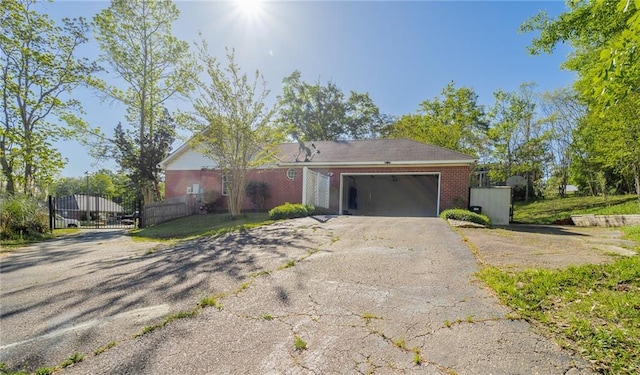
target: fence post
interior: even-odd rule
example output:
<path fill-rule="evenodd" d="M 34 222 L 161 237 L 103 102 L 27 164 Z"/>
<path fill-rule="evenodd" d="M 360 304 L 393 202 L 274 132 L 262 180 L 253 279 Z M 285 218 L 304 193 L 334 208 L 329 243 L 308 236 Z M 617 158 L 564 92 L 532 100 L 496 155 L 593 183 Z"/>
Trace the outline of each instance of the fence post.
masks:
<path fill-rule="evenodd" d="M 144 214 L 143 210 L 144 204 L 142 200 L 138 200 L 137 202 L 138 210 L 138 228 L 140 229 L 144 228 Z"/>
<path fill-rule="evenodd" d="M 50 233 L 52 233 L 54 226 L 55 208 L 53 202 L 53 197 L 50 195 L 48 195 L 48 199 L 49 217 L 49 225 Z"/>

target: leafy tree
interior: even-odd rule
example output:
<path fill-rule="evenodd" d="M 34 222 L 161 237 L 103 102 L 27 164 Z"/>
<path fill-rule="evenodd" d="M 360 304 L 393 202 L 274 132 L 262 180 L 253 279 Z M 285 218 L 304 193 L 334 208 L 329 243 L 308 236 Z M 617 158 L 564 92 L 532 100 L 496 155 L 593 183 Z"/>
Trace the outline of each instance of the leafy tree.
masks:
<path fill-rule="evenodd" d="M 126 89 L 122 90 L 115 86 L 105 88 L 105 94 L 129 107 L 126 119 L 134 127 L 132 131 L 125 130 L 121 125 L 117 128 L 112 153 L 119 156 L 117 160 L 123 169 L 128 172 L 146 202 L 161 199 L 159 170 L 155 167 L 170 151 L 169 135 L 173 132 L 166 110 L 166 103 L 172 98 L 186 95 L 193 89 L 197 68 L 189 51 L 189 44 L 172 36 L 172 24 L 180 14 L 175 4 L 168 0 L 157 1 L 147 0 L 113 0 L 110 6 L 94 17 L 97 41 L 103 53 L 102 58 L 125 84 Z"/>
<path fill-rule="evenodd" d="M 241 212 L 245 189 L 245 177 L 248 171 L 269 161 L 274 157 L 278 143 L 282 140 L 281 134 L 269 123 L 275 113 L 275 109 L 266 107 L 265 101 L 269 93 L 264 80 L 257 70 L 252 80 L 242 73 L 235 61 L 233 51 L 227 51 L 228 64 L 223 70 L 215 58 L 210 55 L 206 42 L 202 41 L 198 46 L 200 60 L 205 67 L 209 77 L 209 82 L 198 82 L 201 93 L 200 97 L 194 100 L 195 117 L 191 123 L 191 129 L 195 134 L 190 142 L 193 147 L 216 162 L 221 169 L 226 182 L 228 210 L 231 215 L 236 216 Z"/>
<path fill-rule="evenodd" d="M 546 129 L 544 119 L 537 118 L 536 108 L 537 104 L 533 90 L 534 84 L 522 84 L 518 92 L 506 92 L 499 90 L 494 93 L 495 99 L 495 104 L 490 110 L 489 116 L 492 120 L 492 125 L 488 132 L 489 138 L 492 143 L 492 158 L 493 164 L 498 166 L 489 172 L 491 178 L 495 181 L 506 182 L 507 178 L 514 175 L 526 176 L 525 201 L 530 197 L 529 185 L 541 182 L 549 155 L 549 133 Z"/>
<path fill-rule="evenodd" d="M 631 174 L 637 195 L 640 200 L 640 144 L 637 140 L 640 102 L 638 87 L 640 80 L 640 66 L 638 62 L 640 51 L 640 17 L 638 1 L 624 0 L 606 0 L 602 1 L 576 1 L 568 3 L 569 10 L 553 19 L 543 12 L 525 22 L 520 29 L 524 31 L 540 31 L 539 36 L 534 39 L 530 48 L 530 53 L 537 54 L 543 52 L 552 53 L 557 43 L 570 42 L 575 51 L 564 62 L 564 67 L 577 72 L 576 90 L 588 106 L 590 114 L 601 117 L 604 121 L 589 121 L 583 124 L 582 134 L 602 133 L 605 137 L 585 137 L 585 141 L 602 154 L 597 156 L 600 165 L 604 167 L 615 166 L 618 172 Z M 597 126 L 597 129 L 585 129 L 590 126 Z"/>
<path fill-rule="evenodd" d="M 86 131 L 88 125 L 77 115 L 83 111 L 80 102 L 69 95 L 75 88 L 93 81 L 92 76 L 99 68 L 89 60 L 76 57 L 78 49 L 87 41 L 88 25 L 84 19 L 63 19 L 62 26 L 57 26 L 47 15 L 39 14 L 31 8 L 37 1 L 29 0 L 0 0 L 0 98 L 2 110 L 0 117 L 0 164 L 6 185 L 6 191 L 10 196 L 20 191 L 26 194 L 34 194 L 38 188 L 44 188 L 52 181 L 53 177 L 64 165 L 63 159 L 52 143 L 61 138 L 70 138 Z"/>
<path fill-rule="evenodd" d="M 390 138 L 408 138 L 476 156 L 483 154 L 485 147 L 486 132 L 488 128 L 483 107 L 477 103 L 477 95 L 471 88 L 463 87 L 457 89 L 452 81 L 441 91 L 441 96 L 422 102 L 418 113 L 403 116 L 384 130 L 383 135 Z"/>
<path fill-rule="evenodd" d="M 541 112 L 546 116 L 546 121 L 549 126 L 550 146 L 553 156 L 553 160 L 554 164 L 552 174 L 557 184 L 558 191 L 560 196 L 564 197 L 567 185 L 569 184 L 570 168 L 574 156 L 578 156 L 577 151 L 578 144 L 574 141 L 574 134 L 580 122 L 584 120 L 587 108 L 574 91 L 568 88 L 564 88 L 543 94 L 540 103 Z"/>
<path fill-rule="evenodd" d="M 306 141 L 319 140 L 359 139 L 376 137 L 384 125 L 389 122 L 389 117 L 381 113 L 370 97 L 368 93 L 358 93 L 352 90 L 347 99 L 335 83 L 329 81 L 325 87 L 320 83 L 310 84 L 302 81 L 300 72 L 296 70 L 283 80 L 283 95 L 280 99 L 280 109 L 277 121 L 281 126 L 301 139 Z"/>

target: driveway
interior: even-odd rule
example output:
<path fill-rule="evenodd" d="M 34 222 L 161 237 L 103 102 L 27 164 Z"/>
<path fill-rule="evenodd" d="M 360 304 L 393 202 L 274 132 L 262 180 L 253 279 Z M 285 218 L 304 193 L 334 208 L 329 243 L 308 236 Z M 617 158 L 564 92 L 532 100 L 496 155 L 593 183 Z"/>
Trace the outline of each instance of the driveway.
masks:
<path fill-rule="evenodd" d="M 461 239 L 443 220 L 427 218 L 369 218 L 342 216 L 323 222 L 308 218 L 282 222 L 240 234 L 188 242 L 172 247 L 134 242 L 115 234 L 87 241 L 82 237 L 56 242 L 0 259 L 2 282 L 0 300 L 2 306 L 0 360 L 11 366 L 27 361 L 31 367 L 56 364 L 76 352 L 86 353 L 86 359 L 62 372 L 70 374 L 236 374 L 412 373 L 429 374 L 570 374 L 589 373 L 588 364 L 538 334 L 527 322 L 507 319 L 509 311 L 472 275 L 478 268 L 477 261 Z M 219 306 L 201 309 L 195 317 L 180 319 L 136 338 L 141 329 L 179 311 L 191 311 L 201 298 L 218 294 Z M 114 340 L 118 345 L 97 356 L 92 352 Z"/>

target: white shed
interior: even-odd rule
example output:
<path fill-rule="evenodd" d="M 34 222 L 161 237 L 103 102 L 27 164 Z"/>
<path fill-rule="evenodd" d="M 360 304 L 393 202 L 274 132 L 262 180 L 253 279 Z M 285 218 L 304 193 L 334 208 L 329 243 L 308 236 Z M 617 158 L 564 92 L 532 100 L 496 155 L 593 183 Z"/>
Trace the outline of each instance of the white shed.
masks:
<path fill-rule="evenodd" d="M 492 224 L 499 225 L 508 225 L 510 221 L 511 199 L 511 186 L 498 186 L 500 187 L 478 188 L 471 188 L 470 195 L 470 206 L 477 206 L 481 207 L 481 213 L 491 218 Z"/>

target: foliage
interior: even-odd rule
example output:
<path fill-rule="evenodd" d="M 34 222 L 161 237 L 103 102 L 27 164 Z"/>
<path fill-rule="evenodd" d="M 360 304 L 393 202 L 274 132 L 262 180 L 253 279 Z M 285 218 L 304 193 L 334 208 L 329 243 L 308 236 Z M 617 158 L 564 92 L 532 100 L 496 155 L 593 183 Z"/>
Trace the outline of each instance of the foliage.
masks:
<path fill-rule="evenodd" d="M 588 214 L 604 215 L 625 214 L 640 214 L 640 205 L 632 194 L 622 196 L 608 196 L 605 200 L 603 197 L 591 196 L 579 196 L 562 198 L 538 200 L 527 203 L 522 202 L 514 204 L 513 220 L 519 223 L 542 224 L 564 223 L 570 220 L 571 215 Z"/>
<path fill-rule="evenodd" d="M 482 225 L 489 227 L 491 226 L 491 221 L 489 217 L 485 215 L 475 213 L 467 210 L 461 209 L 448 209 L 450 210 L 445 210 L 440 213 L 440 218 L 447 219 L 465 221 L 474 223 Z"/>
<path fill-rule="evenodd" d="M 249 181 L 245 188 L 245 195 L 250 199 L 253 204 L 255 209 L 263 209 L 265 202 L 269 196 L 269 187 L 266 182 L 258 181 Z"/>
<path fill-rule="evenodd" d="M 17 239 L 38 238 L 46 235 L 49 230 L 49 219 L 48 210 L 44 204 L 31 197 L 20 194 L 14 194 L 16 195 L 0 198 L 0 239 L 4 240 L 11 239 Z"/>
<path fill-rule="evenodd" d="M 133 236 L 138 239 L 183 239 L 206 236 L 214 236 L 226 233 L 241 231 L 270 223 L 268 215 L 264 213 L 257 213 L 238 216 L 232 216 L 225 214 L 194 215 L 174 220 L 132 232 Z"/>
<path fill-rule="evenodd" d="M 116 196 L 122 197 L 127 196 L 127 193 L 133 190 L 132 182 L 125 174 L 121 173 L 117 174 L 107 169 L 101 169 L 93 173 L 89 173 L 82 177 L 64 177 L 59 179 L 54 182 L 50 189 L 52 195 L 58 197 L 76 194 Z M 130 197 L 129 201 L 132 201 L 134 197 Z"/>
<path fill-rule="evenodd" d="M 558 337 L 563 345 L 580 353 L 592 362 L 595 370 L 601 373 L 612 374 L 637 374 L 640 367 L 640 316 L 637 310 L 640 306 L 640 257 L 624 257 L 610 264 L 573 267 L 561 271 L 539 270 L 532 270 L 516 273 L 490 268 L 483 269 L 479 275 L 489 286 L 496 290 L 500 299 L 524 319 L 539 322 L 544 328 Z"/>
<path fill-rule="evenodd" d="M 277 121 L 280 126 L 297 138 L 304 141 L 315 141 L 349 139 L 373 138 L 377 136 L 381 128 L 389 122 L 389 117 L 381 113 L 368 94 L 351 91 L 347 99 L 338 86 L 330 80 L 325 86 L 318 82 L 312 84 L 302 81 L 300 71 L 297 70 L 283 80 L 283 95 L 280 99 L 280 109 Z"/>
<path fill-rule="evenodd" d="M 417 114 L 406 115 L 384 129 L 383 136 L 390 138 L 407 138 L 439 146 L 471 155 L 478 156 L 484 152 L 485 148 L 486 133 L 488 128 L 483 107 L 477 103 L 477 94 L 470 88 L 466 87 L 456 88 L 452 81 L 441 91 L 441 98 L 437 97 L 430 100 L 423 101 Z"/>
<path fill-rule="evenodd" d="M 302 338 L 297 335 L 294 335 L 294 348 L 298 351 L 306 350 L 307 348 L 307 344 Z"/>
<path fill-rule="evenodd" d="M 201 209 L 208 213 L 212 213 L 217 211 L 221 206 L 221 196 L 219 192 L 214 190 L 210 190 L 205 192 L 202 197 L 202 202 Z"/>
<path fill-rule="evenodd" d="M 112 0 L 111 4 L 94 17 L 95 37 L 102 51 L 101 59 L 109 65 L 123 84 L 101 88 L 105 95 L 127 106 L 127 120 L 134 130 L 125 130 L 122 125 L 117 126 L 114 140 L 96 148 L 97 154 L 114 156 L 136 184 L 137 192 L 143 195 L 146 203 L 161 199 L 159 163 L 168 154 L 174 135 L 174 122 L 166 109 L 166 104 L 170 99 L 184 96 L 192 90 L 198 70 L 189 51 L 189 44 L 172 35 L 172 24 L 178 19 L 179 13 L 177 6 L 169 0 L 158 1 L 144 0 L 138 1 Z M 105 147 L 111 151 L 105 153 Z"/>
<path fill-rule="evenodd" d="M 534 39 L 530 48 L 531 53 L 536 54 L 543 52 L 551 53 L 558 43 L 570 42 L 575 51 L 567 59 L 563 66 L 578 73 L 575 88 L 589 108 L 589 120 L 581 124 L 577 135 L 583 157 L 580 161 L 581 166 L 574 169 L 589 186 L 591 191 L 600 190 L 604 195 L 614 182 L 608 176 L 631 176 L 636 193 L 640 199 L 640 96 L 636 88 L 640 79 L 640 67 L 638 63 L 640 39 L 640 21 L 639 2 L 630 0 L 607 0 L 603 1 L 577 1 L 568 3 L 569 10 L 552 20 L 544 11 L 525 22 L 520 29 L 524 31 L 540 31 L 539 36 Z M 581 170 L 586 170 L 587 176 L 581 174 Z"/>
<path fill-rule="evenodd" d="M 551 172 L 551 177 L 557 182 L 552 186 L 563 197 L 570 179 L 570 168 L 575 156 L 579 153 L 577 149 L 577 142 L 574 142 L 574 138 L 575 130 L 580 122 L 584 119 L 586 112 L 586 106 L 574 91 L 568 88 L 563 88 L 550 92 L 544 93 L 541 98 L 540 107 L 549 127 L 549 140 L 550 150 L 553 156 L 553 164 Z"/>
<path fill-rule="evenodd" d="M 63 26 L 56 25 L 48 16 L 32 10 L 35 0 L 0 0 L 0 97 L 2 112 L 0 116 L 0 165 L 8 194 L 20 193 L 33 194 L 50 183 L 54 175 L 61 170 L 65 163 L 60 153 L 53 145 L 56 139 L 78 137 L 87 130 L 87 124 L 77 115 L 83 111 L 80 102 L 69 94 L 78 87 L 93 81 L 92 75 L 98 71 L 98 67 L 88 60 L 75 57 L 79 48 L 87 42 L 89 27 L 84 19 L 62 19 Z"/>
<path fill-rule="evenodd" d="M 544 120 L 536 118 L 537 101 L 533 90 L 534 84 L 528 83 L 520 86 L 519 92 L 506 92 L 499 90 L 494 93 L 495 99 L 495 104 L 490 110 L 490 117 L 493 122 L 488 134 L 492 144 L 492 160 L 497 167 L 491 170 L 489 174 L 492 180 L 505 183 L 508 178 L 515 175 L 524 176 L 529 183 L 525 186 L 524 194 L 525 201 L 534 195 L 528 185 L 530 184 L 534 189 L 541 185 L 543 174 L 549 161 L 549 132 L 545 129 Z"/>
<path fill-rule="evenodd" d="M 301 204 L 284 203 L 286 204 L 275 207 L 269 211 L 269 217 L 273 220 L 286 219 L 290 219 L 309 216 L 310 210 L 314 210 L 314 207 Z"/>
<path fill-rule="evenodd" d="M 199 57 L 207 72 L 210 82 L 198 82 L 201 94 L 194 102 L 195 116 L 190 119 L 190 127 L 194 134 L 190 142 L 192 147 L 216 162 L 223 173 L 226 181 L 228 210 L 231 215 L 239 215 L 242 207 L 245 187 L 245 177 L 249 170 L 273 160 L 282 137 L 269 122 L 276 110 L 267 107 L 265 102 L 269 92 L 261 75 L 256 71 L 251 83 L 247 75 L 241 73 L 239 66 L 235 63 L 234 52 L 227 51 L 228 65 L 222 70 L 215 58 L 209 54 L 207 43 L 203 41 L 198 45 Z"/>

